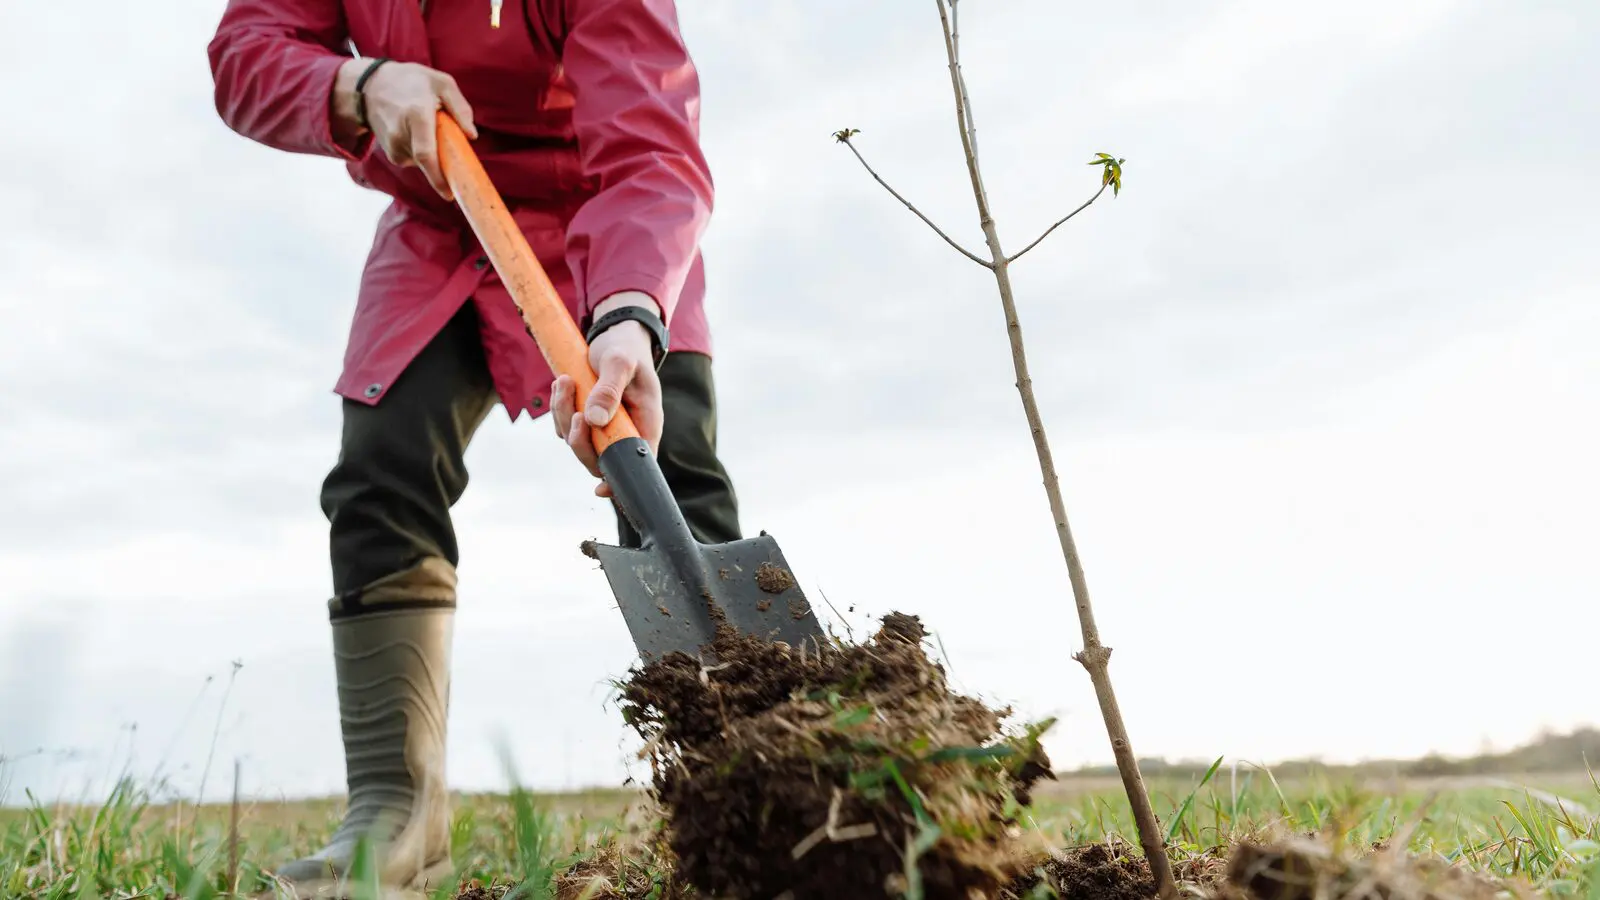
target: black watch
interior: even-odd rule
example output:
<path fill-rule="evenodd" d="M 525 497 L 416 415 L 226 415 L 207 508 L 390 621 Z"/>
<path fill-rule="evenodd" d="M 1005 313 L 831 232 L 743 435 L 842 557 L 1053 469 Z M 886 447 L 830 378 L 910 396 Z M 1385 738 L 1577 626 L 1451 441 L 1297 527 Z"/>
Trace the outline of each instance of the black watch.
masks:
<path fill-rule="evenodd" d="M 658 372 L 669 348 L 669 332 L 664 322 L 646 307 L 629 305 L 617 308 L 595 319 L 586 329 L 585 341 L 592 343 L 601 334 L 621 321 L 630 320 L 643 324 L 651 336 L 653 363 Z"/>

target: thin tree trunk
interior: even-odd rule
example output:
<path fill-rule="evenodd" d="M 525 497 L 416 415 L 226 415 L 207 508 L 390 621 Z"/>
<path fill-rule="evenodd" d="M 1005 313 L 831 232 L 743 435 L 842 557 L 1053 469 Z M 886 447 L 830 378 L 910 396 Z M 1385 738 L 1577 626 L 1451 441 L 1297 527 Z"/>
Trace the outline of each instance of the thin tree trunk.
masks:
<path fill-rule="evenodd" d="M 943 0 L 936 0 L 943 26 L 962 143 L 982 229 L 990 253 L 991 265 L 1004 311 L 1019 392 L 1036 451 L 1043 480 L 1074 595 L 1083 638 L 1083 650 L 1074 656 L 1090 674 L 1145 854 L 1162 898 L 1176 898 L 1176 887 L 1162 838 L 1111 683 L 1108 666 L 1111 649 L 1102 644 L 1093 613 L 1086 580 L 1068 521 L 1057 474 L 1028 369 L 1021 325 L 1016 311 L 1007 258 L 1002 247 L 982 179 L 969 98 L 959 64 L 958 44 L 959 36 Z M 958 0 L 950 0 L 951 11 Z"/>

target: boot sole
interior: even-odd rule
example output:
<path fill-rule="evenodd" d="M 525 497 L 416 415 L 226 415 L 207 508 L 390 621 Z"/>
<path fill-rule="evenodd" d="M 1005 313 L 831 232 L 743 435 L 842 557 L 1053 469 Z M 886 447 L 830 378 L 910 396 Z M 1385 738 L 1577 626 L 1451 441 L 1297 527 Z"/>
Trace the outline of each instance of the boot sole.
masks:
<path fill-rule="evenodd" d="M 317 879 L 290 883 L 280 882 L 278 888 L 261 892 L 255 896 L 255 900 L 340 900 L 354 900 L 348 881 L 335 879 Z M 453 882 L 454 866 L 452 860 L 446 859 L 430 866 L 417 876 L 408 887 L 382 886 L 374 900 L 430 900 L 432 892 Z M 363 892 L 359 894 L 362 900 L 368 900 L 368 895 Z"/>

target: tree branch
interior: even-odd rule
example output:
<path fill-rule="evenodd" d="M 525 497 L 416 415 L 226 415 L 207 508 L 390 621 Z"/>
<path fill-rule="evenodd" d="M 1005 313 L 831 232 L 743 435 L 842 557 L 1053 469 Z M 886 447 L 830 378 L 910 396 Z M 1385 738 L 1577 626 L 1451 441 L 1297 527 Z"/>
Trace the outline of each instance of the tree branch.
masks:
<path fill-rule="evenodd" d="M 851 141 L 851 130 L 847 129 L 835 133 L 836 140 L 846 145 L 872 177 L 908 209 L 925 223 L 940 237 L 953 248 L 977 264 L 991 270 L 995 267 L 992 261 L 986 260 L 963 247 L 941 229 L 909 201 L 885 181 L 867 162 Z"/>
<path fill-rule="evenodd" d="M 1056 222 L 1047 229 L 1036 239 L 1021 250 L 1005 259 L 1008 264 L 1015 261 L 1039 244 L 1055 230 L 1080 212 L 1092 205 L 1109 185 L 1109 183 L 1103 183 L 1099 190 L 1088 200 L 1064 217 Z"/>
<path fill-rule="evenodd" d="M 959 94 L 959 108 L 964 111 L 965 121 L 964 132 L 967 136 L 970 155 L 975 164 L 981 162 L 978 148 L 976 123 L 970 96 L 960 62 L 960 41 L 958 0 L 949 0 L 950 28 L 950 45 L 949 50 L 950 62 L 955 67 Z"/>
<path fill-rule="evenodd" d="M 979 165 L 976 147 L 976 131 L 969 114 L 970 99 L 967 94 L 959 63 L 959 36 L 950 17 L 956 9 L 956 0 L 951 0 L 948 14 L 945 0 L 936 0 L 946 47 L 949 72 L 956 105 L 957 123 L 963 153 L 967 166 L 979 217 L 979 221 L 996 263 L 995 269 L 997 276 L 1004 265 L 1004 254 L 991 237 L 994 225 Z"/>

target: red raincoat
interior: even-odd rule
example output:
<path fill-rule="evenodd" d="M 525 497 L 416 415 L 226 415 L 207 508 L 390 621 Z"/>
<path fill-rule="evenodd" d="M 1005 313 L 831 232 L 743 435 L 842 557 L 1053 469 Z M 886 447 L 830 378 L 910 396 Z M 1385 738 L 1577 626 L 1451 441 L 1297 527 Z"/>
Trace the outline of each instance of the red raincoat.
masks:
<path fill-rule="evenodd" d="M 431 0 L 425 16 L 418 0 L 229 0 L 209 49 L 218 114 L 236 132 L 275 149 L 340 158 L 357 184 L 391 195 L 365 266 L 337 394 L 375 405 L 418 352 L 470 297 L 477 304 L 489 366 L 500 399 L 514 421 L 524 409 L 536 416 L 547 410 L 552 374 L 457 206 L 438 198 L 418 169 L 394 167 L 368 135 L 354 148 L 335 144 L 330 127 L 330 98 L 336 70 L 354 53 L 422 64 L 453 75 L 469 103 L 480 135 L 474 149 L 576 320 L 618 290 L 638 290 L 652 296 L 667 314 L 673 349 L 710 353 L 710 336 L 703 308 L 704 272 L 698 245 L 712 208 L 713 184 L 698 143 L 699 79 L 678 30 L 674 0 L 503 0 L 500 29 L 490 28 L 490 0 Z"/>

